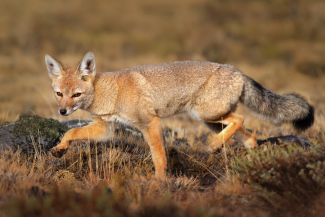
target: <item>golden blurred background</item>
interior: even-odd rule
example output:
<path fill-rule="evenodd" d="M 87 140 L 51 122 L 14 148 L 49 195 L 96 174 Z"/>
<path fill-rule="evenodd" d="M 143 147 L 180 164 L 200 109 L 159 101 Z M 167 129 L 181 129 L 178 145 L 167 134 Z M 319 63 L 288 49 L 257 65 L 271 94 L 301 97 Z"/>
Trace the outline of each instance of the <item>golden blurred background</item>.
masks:
<path fill-rule="evenodd" d="M 60 116 L 57 112 L 56 103 L 44 61 L 44 54 L 50 54 L 67 65 L 75 66 L 87 51 L 91 51 L 95 54 L 97 71 L 112 71 L 144 64 L 153 64 L 178 60 L 206 60 L 216 62 L 233 64 L 267 88 L 278 93 L 296 92 L 306 97 L 316 108 L 317 117 L 324 117 L 325 79 L 325 2 L 320 0 L 274 0 L 270 1 L 248 0 L 163 0 L 142 0 L 78 1 L 10 0 L 12 1 L 0 1 L 0 122 L 13 121 L 23 114 L 35 114 L 45 117 L 61 120 L 77 118 L 90 118 L 89 114 L 79 111 L 67 117 Z"/>

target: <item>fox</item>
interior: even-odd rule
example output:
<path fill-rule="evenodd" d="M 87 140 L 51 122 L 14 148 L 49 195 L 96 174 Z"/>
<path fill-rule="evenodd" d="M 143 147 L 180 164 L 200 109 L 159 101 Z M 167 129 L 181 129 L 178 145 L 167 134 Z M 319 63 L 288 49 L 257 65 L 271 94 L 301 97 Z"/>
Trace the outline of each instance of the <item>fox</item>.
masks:
<path fill-rule="evenodd" d="M 287 122 L 292 123 L 295 130 L 302 131 L 311 127 L 314 122 L 314 108 L 301 96 L 296 93 L 292 93 L 281 95 L 275 94 L 246 75 L 232 65 L 203 61 L 178 61 L 153 65 L 145 65 L 117 71 L 107 72 L 96 72 L 95 58 L 93 52 L 87 52 L 76 67 L 68 67 L 49 55 L 44 56 L 48 72 L 58 104 L 58 114 L 65 116 L 69 115 L 78 109 L 90 112 L 94 123 L 83 127 L 71 129 L 65 133 L 59 144 L 51 149 L 52 154 L 57 157 L 61 157 L 66 151 L 73 140 L 90 140 L 100 142 L 107 141 L 111 134 L 109 124 L 113 122 L 118 122 L 135 127 L 140 130 L 149 146 L 155 170 L 155 178 L 160 179 L 166 179 L 167 162 L 160 119 L 173 115 L 187 112 L 196 119 L 205 123 L 211 131 L 217 133 L 215 139 L 207 148 L 210 152 L 214 152 L 224 145 L 231 138 L 250 149 L 258 147 L 255 135 L 243 128 L 244 117 L 235 113 L 238 102 L 242 103 L 256 114 L 258 118 L 269 121 L 277 126 Z"/>

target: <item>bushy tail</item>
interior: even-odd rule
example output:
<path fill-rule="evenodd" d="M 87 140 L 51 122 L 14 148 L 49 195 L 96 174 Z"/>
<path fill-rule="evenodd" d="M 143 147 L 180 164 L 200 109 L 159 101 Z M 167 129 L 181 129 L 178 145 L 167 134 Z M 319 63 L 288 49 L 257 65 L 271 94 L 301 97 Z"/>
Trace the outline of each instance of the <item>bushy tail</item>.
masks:
<path fill-rule="evenodd" d="M 314 108 L 306 102 L 304 98 L 295 93 L 280 95 L 276 94 L 265 88 L 255 81 L 248 76 L 244 75 L 244 80 L 245 82 L 243 92 L 241 96 L 240 101 L 249 108 L 255 112 L 264 119 L 268 120 L 274 124 L 281 124 L 285 122 L 291 122 L 296 130 L 305 130 L 312 126 L 314 122 Z"/>

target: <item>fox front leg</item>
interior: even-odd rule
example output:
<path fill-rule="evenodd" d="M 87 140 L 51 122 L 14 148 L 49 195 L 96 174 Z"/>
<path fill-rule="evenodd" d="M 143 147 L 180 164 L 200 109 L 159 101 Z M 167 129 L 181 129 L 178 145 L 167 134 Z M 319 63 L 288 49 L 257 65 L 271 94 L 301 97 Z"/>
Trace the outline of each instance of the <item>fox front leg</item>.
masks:
<path fill-rule="evenodd" d="M 100 119 L 95 119 L 93 123 L 87 126 L 82 127 L 69 130 L 64 136 L 59 144 L 55 147 L 51 149 L 53 156 L 58 157 L 62 157 L 66 152 L 69 146 L 70 142 L 77 140 L 99 141 L 103 141 L 108 140 L 111 136 L 111 134 L 109 130 L 108 131 L 108 126 L 107 122 L 103 121 Z"/>
<path fill-rule="evenodd" d="M 148 143 L 150 147 L 152 158 L 154 164 L 155 170 L 155 177 L 160 180 L 164 180 L 166 177 L 167 162 L 163 139 L 161 126 L 160 124 L 160 120 L 158 117 L 154 117 L 145 129 L 142 128 L 141 130 Z"/>

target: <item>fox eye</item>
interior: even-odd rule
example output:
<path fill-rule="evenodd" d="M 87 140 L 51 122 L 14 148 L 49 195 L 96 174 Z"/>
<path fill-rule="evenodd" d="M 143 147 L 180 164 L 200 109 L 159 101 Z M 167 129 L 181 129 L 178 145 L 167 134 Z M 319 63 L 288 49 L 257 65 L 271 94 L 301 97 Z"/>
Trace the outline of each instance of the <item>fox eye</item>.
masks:
<path fill-rule="evenodd" d="M 57 96 L 63 97 L 62 96 L 64 95 L 60 92 L 56 92 Z"/>
<path fill-rule="evenodd" d="M 78 97 L 82 94 L 81 93 L 77 93 L 72 96 L 73 97 Z"/>

